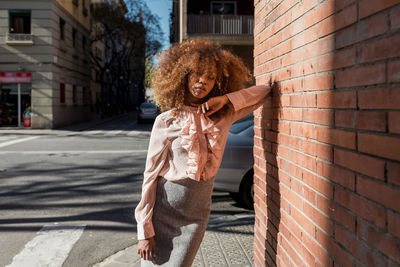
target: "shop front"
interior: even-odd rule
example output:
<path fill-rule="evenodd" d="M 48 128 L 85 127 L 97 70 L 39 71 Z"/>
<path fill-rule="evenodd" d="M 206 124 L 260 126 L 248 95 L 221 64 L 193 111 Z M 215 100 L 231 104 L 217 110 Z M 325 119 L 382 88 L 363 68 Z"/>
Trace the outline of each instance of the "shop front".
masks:
<path fill-rule="evenodd" d="M 30 72 L 0 72 L 0 127 L 31 127 L 31 83 L 32 81 Z"/>

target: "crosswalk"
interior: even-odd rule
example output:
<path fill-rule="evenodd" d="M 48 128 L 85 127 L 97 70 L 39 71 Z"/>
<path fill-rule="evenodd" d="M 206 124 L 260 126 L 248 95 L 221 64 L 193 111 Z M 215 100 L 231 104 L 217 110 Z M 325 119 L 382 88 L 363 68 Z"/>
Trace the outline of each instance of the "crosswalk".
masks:
<path fill-rule="evenodd" d="M 0 139 L 0 148 L 19 143 L 23 142 L 28 141 L 39 138 L 41 136 L 36 136 L 22 137 L 15 135 L 12 135 L 8 136 L 1 136 Z"/>
<path fill-rule="evenodd" d="M 6 267 L 45 267 L 43 266 L 61 267 L 68 256 L 75 243 L 79 240 L 87 224 L 73 225 L 59 225 L 55 224 L 53 225 L 46 225 L 41 228 L 41 230 L 36 233 L 35 237 L 25 244 L 25 247 L 15 256 L 10 264 L 6 265 Z"/>

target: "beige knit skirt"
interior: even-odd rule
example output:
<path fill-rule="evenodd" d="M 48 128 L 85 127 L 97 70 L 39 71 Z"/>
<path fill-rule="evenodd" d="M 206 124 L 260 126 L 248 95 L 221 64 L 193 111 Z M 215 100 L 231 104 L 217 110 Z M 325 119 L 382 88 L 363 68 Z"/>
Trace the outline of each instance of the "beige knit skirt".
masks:
<path fill-rule="evenodd" d="M 155 266 L 187 267 L 191 266 L 199 248 L 205 233 L 211 209 L 211 200 L 214 180 L 202 181 L 198 182 L 188 178 L 176 181 L 169 181 L 162 177 L 158 177 L 157 192 L 155 205 L 152 220 L 155 232 L 156 250 L 156 257 L 151 261 L 141 260 L 141 267 Z"/>

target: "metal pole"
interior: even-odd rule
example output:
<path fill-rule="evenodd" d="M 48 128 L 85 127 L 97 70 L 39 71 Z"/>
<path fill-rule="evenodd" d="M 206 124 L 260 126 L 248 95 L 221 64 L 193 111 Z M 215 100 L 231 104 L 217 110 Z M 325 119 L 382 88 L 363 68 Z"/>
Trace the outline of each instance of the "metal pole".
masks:
<path fill-rule="evenodd" d="M 22 127 L 21 122 L 21 83 L 18 83 L 18 127 Z"/>

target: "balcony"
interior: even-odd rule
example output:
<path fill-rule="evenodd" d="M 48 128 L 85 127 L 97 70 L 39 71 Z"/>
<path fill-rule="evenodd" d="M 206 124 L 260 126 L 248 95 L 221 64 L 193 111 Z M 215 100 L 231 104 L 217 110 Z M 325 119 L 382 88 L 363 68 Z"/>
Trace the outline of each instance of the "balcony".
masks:
<path fill-rule="evenodd" d="M 6 41 L 5 39 L 6 44 L 11 45 L 33 45 L 34 43 L 33 38 L 35 37 L 31 34 L 12 33 L 7 33 L 6 36 Z"/>
<path fill-rule="evenodd" d="M 225 35 L 246 35 L 253 36 L 254 21 L 254 17 L 249 15 L 187 15 L 187 34 L 202 34 Z"/>

